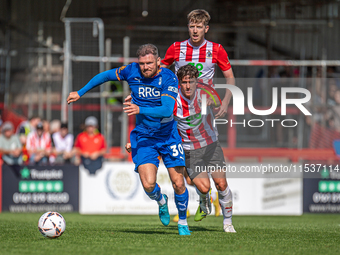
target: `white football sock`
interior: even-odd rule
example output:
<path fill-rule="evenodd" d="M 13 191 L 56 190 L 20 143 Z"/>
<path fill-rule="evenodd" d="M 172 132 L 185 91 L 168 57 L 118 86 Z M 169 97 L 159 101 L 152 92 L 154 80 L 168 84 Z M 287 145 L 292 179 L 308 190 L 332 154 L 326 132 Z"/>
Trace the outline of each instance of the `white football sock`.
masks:
<path fill-rule="evenodd" d="M 166 203 L 166 199 L 165 201 L 164 197 L 162 193 L 161 198 L 158 202 L 157 200 L 157 202 L 159 206 L 161 206 L 165 204 Z"/>
<path fill-rule="evenodd" d="M 224 218 L 223 224 L 232 224 L 232 208 L 233 204 L 232 197 L 232 193 L 228 186 L 224 191 L 218 191 L 219 197 L 219 202 L 221 206 L 222 211 Z"/>
<path fill-rule="evenodd" d="M 178 222 L 178 224 L 183 225 L 189 225 L 187 223 L 187 219 L 179 219 Z"/>

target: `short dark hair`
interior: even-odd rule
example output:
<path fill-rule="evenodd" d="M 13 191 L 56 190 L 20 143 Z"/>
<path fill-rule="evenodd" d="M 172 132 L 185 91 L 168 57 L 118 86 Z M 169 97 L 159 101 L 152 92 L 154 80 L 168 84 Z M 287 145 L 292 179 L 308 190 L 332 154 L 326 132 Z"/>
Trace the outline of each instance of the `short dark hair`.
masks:
<path fill-rule="evenodd" d="M 187 65 L 180 67 L 178 71 L 177 72 L 177 76 L 179 81 L 181 81 L 185 76 L 189 75 L 190 78 L 198 78 L 199 74 L 198 70 L 195 66 L 188 64 Z"/>
<path fill-rule="evenodd" d="M 149 54 L 151 54 L 155 56 L 157 59 L 159 55 L 158 54 L 158 48 L 154 45 L 149 43 L 147 44 L 141 45 L 138 49 L 136 54 L 138 58 L 141 56 L 143 57 Z"/>

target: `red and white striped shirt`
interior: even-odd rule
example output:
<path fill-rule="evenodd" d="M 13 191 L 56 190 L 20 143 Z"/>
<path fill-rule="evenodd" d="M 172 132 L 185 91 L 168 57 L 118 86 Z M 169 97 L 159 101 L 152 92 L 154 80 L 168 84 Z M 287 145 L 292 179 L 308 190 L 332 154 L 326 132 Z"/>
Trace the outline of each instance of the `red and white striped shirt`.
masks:
<path fill-rule="evenodd" d="M 211 108 L 207 106 L 207 114 L 202 116 L 201 111 L 201 100 L 203 90 L 197 89 L 194 96 L 192 100 L 188 99 L 182 95 L 181 91 L 179 91 L 174 109 L 174 119 L 178 122 L 177 126 L 180 136 L 181 134 L 183 148 L 186 150 L 192 150 L 201 148 L 206 146 L 212 143 L 217 141 L 218 135 L 217 128 L 213 126 L 214 115 Z"/>
<path fill-rule="evenodd" d="M 43 149 L 47 151 L 50 151 L 52 146 L 51 145 L 51 138 L 49 133 L 45 132 L 44 131 L 41 137 L 39 137 L 36 131 L 32 131 L 34 132 L 29 133 L 26 143 L 26 149 L 30 151 L 40 150 Z"/>
<path fill-rule="evenodd" d="M 168 49 L 164 58 L 161 62 L 165 65 L 170 65 L 175 61 L 175 73 L 177 74 L 178 69 L 182 66 L 189 64 L 193 65 L 198 69 L 199 73 L 199 78 L 203 80 L 203 82 L 208 83 L 213 87 L 212 80 L 215 73 L 215 69 L 216 63 L 222 71 L 230 70 L 231 67 L 227 53 L 221 44 L 219 44 L 205 40 L 200 46 L 196 47 L 191 45 L 189 40 L 185 40 L 185 41 L 173 43 Z"/>

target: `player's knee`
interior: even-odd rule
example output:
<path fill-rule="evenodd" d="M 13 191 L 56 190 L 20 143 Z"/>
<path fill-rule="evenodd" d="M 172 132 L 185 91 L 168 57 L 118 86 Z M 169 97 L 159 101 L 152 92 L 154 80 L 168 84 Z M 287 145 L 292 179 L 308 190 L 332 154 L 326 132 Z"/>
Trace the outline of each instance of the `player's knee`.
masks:
<path fill-rule="evenodd" d="M 200 191 L 202 192 L 200 193 L 207 194 L 210 190 L 210 185 L 202 185 Z"/>
<path fill-rule="evenodd" d="M 172 183 L 173 185 L 174 190 L 177 194 L 181 194 L 184 193 L 186 188 L 183 180 L 177 180 Z"/>
<path fill-rule="evenodd" d="M 222 179 L 223 180 L 217 181 L 215 183 L 216 189 L 219 191 L 224 191 L 227 187 L 227 183 L 226 181 Z"/>
<path fill-rule="evenodd" d="M 142 185 L 143 183 L 143 187 L 146 192 L 150 193 L 154 190 L 155 186 L 155 183 L 153 183 L 143 182 Z"/>
<path fill-rule="evenodd" d="M 177 187 L 175 188 L 174 186 L 174 189 L 175 193 L 180 195 L 184 193 L 186 188 L 185 186 L 181 187 Z"/>
<path fill-rule="evenodd" d="M 203 182 L 197 183 L 195 184 L 198 190 L 203 194 L 207 194 L 210 190 L 210 183 L 209 181 L 207 182 Z"/>

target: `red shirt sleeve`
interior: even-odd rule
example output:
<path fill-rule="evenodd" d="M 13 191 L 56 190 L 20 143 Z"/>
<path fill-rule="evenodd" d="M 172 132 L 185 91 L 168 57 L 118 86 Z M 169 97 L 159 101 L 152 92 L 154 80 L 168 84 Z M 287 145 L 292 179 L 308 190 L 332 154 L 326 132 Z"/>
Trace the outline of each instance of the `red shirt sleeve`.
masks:
<path fill-rule="evenodd" d="M 216 60 L 217 64 L 222 71 L 226 71 L 230 69 L 231 67 L 227 52 L 225 50 L 222 45 L 219 45 L 219 50 L 218 48 L 217 56 Z"/>
<path fill-rule="evenodd" d="M 168 66 L 172 64 L 175 60 L 175 47 L 173 43 L 168 49 L 166 52 L 164 59 L 161 62 L 161 63 Z"/>

